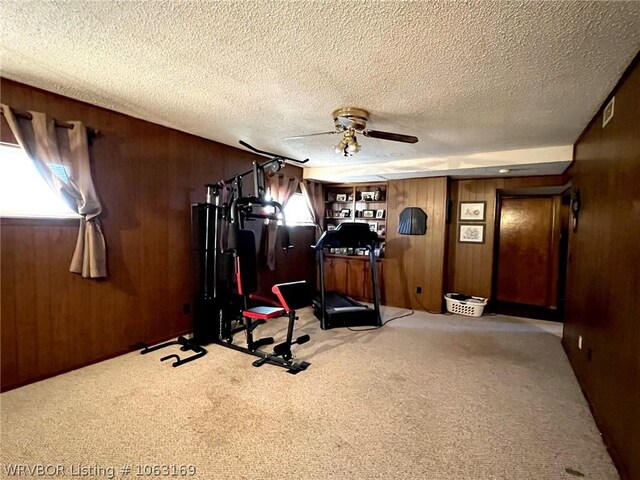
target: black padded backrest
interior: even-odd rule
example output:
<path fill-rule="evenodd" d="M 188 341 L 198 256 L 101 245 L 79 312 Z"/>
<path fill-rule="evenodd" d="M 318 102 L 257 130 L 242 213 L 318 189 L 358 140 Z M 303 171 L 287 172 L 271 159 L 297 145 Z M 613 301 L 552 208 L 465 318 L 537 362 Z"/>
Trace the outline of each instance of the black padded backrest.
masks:
<path fill-rule="evenodd" d="M 283 306 L 287 311 L 296 310 L 310 305 L 312 301 L 312 293 L 309 284 L 305 281 L 299 281 L 295 282 L 292 282 L 277 284 L 273 286 L 272 291 L 276 295 Z"/>
<path fill-rule="evenodd" d="M 238 282 L 238 289 L 241 294 L 246 295 L 256 292 L 258 284 L 255 236 L 253 232 L 249 230 L 238 230 L 237 235 L 236 253 L 237 257 L 236 263 L 237 269 L 236 273 Z"/>

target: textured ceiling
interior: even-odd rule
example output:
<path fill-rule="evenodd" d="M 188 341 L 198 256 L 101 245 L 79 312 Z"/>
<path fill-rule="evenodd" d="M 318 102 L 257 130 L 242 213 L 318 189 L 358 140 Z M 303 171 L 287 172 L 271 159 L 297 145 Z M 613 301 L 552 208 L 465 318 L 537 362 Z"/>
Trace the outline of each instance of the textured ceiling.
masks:
<path fill-rule="evenodd" d="M 242 139 L 258 147 L 294 157 L 309 157 L 315 168 L 354 163 L 382 163 L 484 152 L 573 144 L 640 47 L 640 2 L 499 2 L 235 1 L 231 2 L 14 1 L 0 0 L 0 64 L 2 76 L 234 146 Z M 415 146 L 361 137 L 362 151 L 352 158 L 340 158 L 332 152 L 338 136 L 326 136 L 284 141 L 285 136 L 332 130 L 331 110 L 341 106 L 359 106 L 371 111 L 370 128 L 419 136 L 420 141 Z"/>

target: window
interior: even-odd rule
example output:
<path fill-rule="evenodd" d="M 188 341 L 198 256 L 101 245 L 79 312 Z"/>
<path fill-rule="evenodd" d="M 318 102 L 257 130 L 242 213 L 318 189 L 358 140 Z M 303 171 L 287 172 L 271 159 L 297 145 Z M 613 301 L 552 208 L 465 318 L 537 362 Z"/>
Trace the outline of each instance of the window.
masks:
<path fill-rule="evenodd" d="M 290 199 L 284 210 L 287 225 L 313 225 L 314 222 L 304 197 L 302 193 L 295 193 Z"/>
<path fill-rule="evenodd" d="M 68 207 L 63 200 L 56 195 L 40 175 L 31 161 L 26 155 L 21 148 L 5 144 L 0 144 L 0 169 L 2 173 L 0 177 L 0 217 L 60 218 L 75 218 L 80 216 Z M 68 180 L 67 172 L 63 166 L 51 165 L 52 171 L 64 181 Z"/>

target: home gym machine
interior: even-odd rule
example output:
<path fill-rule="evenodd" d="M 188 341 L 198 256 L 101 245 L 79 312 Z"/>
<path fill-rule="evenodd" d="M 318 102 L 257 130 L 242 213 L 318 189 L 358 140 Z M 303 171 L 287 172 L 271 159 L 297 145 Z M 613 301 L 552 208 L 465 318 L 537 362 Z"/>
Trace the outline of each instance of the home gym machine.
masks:
<path fill-rule="evenodd" d="M 307 343 L 310 339 L 308 335 L 293 338 L 296 310 L 311 304 L 311 290 L 305 281 L 283 283 L 272 286 L 273 299 L 256 296 L 258 285 L 255 235 L 253 231 L 245 228 L 246 221 L 262 220 L 286 223 L 282 205 L 266 198 L 265 169 L 276 172 L 284 166 L 285 160 L 297 163 L 306 163 L 308 159 L 301 161 L 259 150 L 242 141 L 242 145 L 261 155 L 271 158 L 262 164 L 253 161 L 252 169 L 216 184 L 207 184 L 206 202 L 192 205 L 192 247 L 195 282 L 197 286 L 193 312 L 193 333 L 191 338 L 180 337 L 176 340 L 150 347 L 145 346 L 142 355 L 173 345 L 179 345 L 181 351 L 194 351 L 193 355 L 183 358 L 175 354 L 162 357 L 161 361 L 175 359 L 174 368 L 203 356 L 207 353 L 203 345 L 218 344 L 257 357 L 253 363 L 255 367 L 270 364 L 286 368 L 289 373 L 295 374 L 307 369 L 309 362 L 294 362 L 291 345 Z M 274 346 L 270 353 L 260 348 L 274 343 L 273 337 L 254 339 L 254 330 L 269 319 L 284 316 L 289 317 L 285 341 Z M 253 173 L 254 195 L 243 196 L 243 178 Z M 282 247 L 286 250 L 291 248 L 288 229 L 281 228 Z M 234 336 L 243 332 L 245 337 L 245 345 L 234 344 Z"/>
<path fill-rule="evenodd" d="M 378 238 L 377 233 L 370 231 L 368 223 L 342 222 L 335 230 L 325 231 L 314 246 L 319 269 L 320 293 L 313 300 L 314 315 L 319 319 L 323 330 L 339 327 L 364 326 L 382 327 L 380 312 L 378 282 L 374 251 Z M 324 260 L 325 248 L 345 248 L 366 249 L 370 263 L 373 299 L 373 309 L 354 300 L 341 292 L 333 291 L 325 291 L 324 270 Z"/>

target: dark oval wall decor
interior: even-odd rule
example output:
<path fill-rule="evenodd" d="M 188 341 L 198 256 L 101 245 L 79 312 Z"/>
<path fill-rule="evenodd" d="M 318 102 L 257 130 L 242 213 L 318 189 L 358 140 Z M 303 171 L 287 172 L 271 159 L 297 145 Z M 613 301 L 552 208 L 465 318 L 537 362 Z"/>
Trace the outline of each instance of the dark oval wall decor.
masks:
<path fill-rule="evenodd" d="M 398 233 L 404 235 L 425 235 L 427 230 L 427 215 L 420 207 L 406 207 L 400 214 Z"/>

